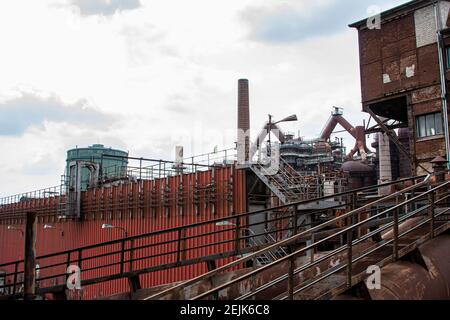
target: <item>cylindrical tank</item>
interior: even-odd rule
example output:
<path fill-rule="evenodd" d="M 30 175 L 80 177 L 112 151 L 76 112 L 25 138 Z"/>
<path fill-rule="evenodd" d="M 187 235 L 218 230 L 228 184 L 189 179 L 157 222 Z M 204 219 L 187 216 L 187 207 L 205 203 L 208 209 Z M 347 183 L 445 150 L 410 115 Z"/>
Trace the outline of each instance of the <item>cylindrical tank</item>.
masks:
<path fill-rule="evenodd" d="M 66 174 L 68 177 L 70 163 L 74 161 L 83 161 L 97 164 L 100 166 L 103 177 L 114 178 L 122 177 L 125 174 L 128 163 L 128 152 L 116 149 L 108 148 L 101 144 L 95 144 L 86 148 L 76 148 L 67 151 L 66 170 Z M 81 173 L 81 189 L 86 191 L 89 181 L 89 170 L 86 168 L 82 168 Z M 119 158 L 107 157 L 109 156 L 116 156 Z"/>
<path fill-rule="evenodd" d="M 376 174 L 374 168 L 368 165 L 364 164 L 359 161 L 346 161 L 342 166 L 343 172 L 347 174 L 349 178 L 349 182 L 351 189 L 357 189 L 368 186 L 375 185 L 376 183 Z"/>

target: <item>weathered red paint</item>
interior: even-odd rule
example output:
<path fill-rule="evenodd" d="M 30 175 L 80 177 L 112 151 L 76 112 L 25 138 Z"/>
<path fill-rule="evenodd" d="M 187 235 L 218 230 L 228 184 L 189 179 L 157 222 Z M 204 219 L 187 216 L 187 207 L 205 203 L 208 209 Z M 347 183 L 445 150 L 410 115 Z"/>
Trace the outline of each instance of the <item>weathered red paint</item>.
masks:
<path fill-rule="evenodd" d="M 62 220 L 57 217 L 58 198 L 36 199 L 0 207 L 0 264 L 23 259 L 23 239 L 20 232 L 6 229 L 9 224 L 24 229 L 24 210 L 38 209 L 37 246 L 37 256 L 57 252 L 121 238 L 125 235 L 121 229 L 100 229 L 103 222 L 125 228 L 130 236 L 181 226 L 246 212 L 245 179 L 245 172 L 229 166 L 191 174 L 125 184 L 118 186 L 91 189 L 82 193 L 82 220 Z M 147 288 L 188 279 L 201 274 L 208 270 L 204 263 L 144 275 L 140 277 L 142 287 Z M 129 287 L 126 279 L 122 279 L 85 287 L 82 294 L 83 298 L 91 299 L 127 291 Z M 186 253 L 185 257 L 211 254 L 233 249 L 233 242 Z M 151 254 L 156 254 L 176 250 L 176 244 L 144 249 L 136 253 L 135 258 Z M 233 233 L 223 233 L 201 239 L 188 239 L 190 245 L 198 245 L 219 240 L 229 240 Z M 162 256 L 146 260 L 134 262 L 133 269 L 162 263 Z M 177 235 L 168 233 L 150 240 L 155 243 L 175 239 Z M 81 275 L 87 277 L 107 275 L 108 270 L 102 269 L 87 272 Z M 56 270 L 64 274 L 65 266 L 41 271 L 39 276 L 44 277 Z M 196 177 L 198 185 L 198 207 L 196 208 L 193 191 Z M 88 252 L 88 256 L 104 253 L 97 248 Z M 147 239 L 136 241 L 135 246 L 149 244 Z M 52 285 L 65 283 L 65 279 L 62 275 L 58 281 L 52 281 Z M 94 267 L 92 262 L 86 261 L 81 269 Z M 107 257 L 101 260 L 101 264 L 111 263 L 113 258 Z M 218 231 L 211 226 L 205 226 L 203 232 Z M 56 229 L 43 229 L 44 224 L 52 224 Z M 118 266 L 109 269 L 109 274 L 118 270 Z M 219 264 L 228 263 L 230 259 L 222 259 Z M 62 238 L 60 230 L 65 230 Z M 11 215 L 13 207 L 15 217 Z M 45 265 L 51 261 L 47 259 Z"/>

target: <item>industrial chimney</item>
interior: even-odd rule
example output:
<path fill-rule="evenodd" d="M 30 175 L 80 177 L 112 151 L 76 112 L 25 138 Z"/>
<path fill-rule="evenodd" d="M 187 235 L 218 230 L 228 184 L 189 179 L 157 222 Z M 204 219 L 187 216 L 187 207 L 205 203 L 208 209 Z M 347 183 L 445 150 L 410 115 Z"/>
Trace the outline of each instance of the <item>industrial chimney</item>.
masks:
<path fill-rule="evenodd" d="M 240 79 L 238 82 L 238 143 L 237 147 L 238 151 L 238 162 L 245 161 L 246 164 L 249 162 L 250 146 L 250 125 L 249 102 L 249 81 L 246 79 Z"/>

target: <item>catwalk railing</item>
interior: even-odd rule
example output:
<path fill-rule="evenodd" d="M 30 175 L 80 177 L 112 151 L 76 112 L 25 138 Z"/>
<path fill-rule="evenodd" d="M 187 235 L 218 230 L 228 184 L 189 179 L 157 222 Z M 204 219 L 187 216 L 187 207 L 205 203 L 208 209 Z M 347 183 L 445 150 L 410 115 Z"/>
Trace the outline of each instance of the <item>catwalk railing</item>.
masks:
<path fill-rule="evenodd" d="M 330 298 L 347 290 L 367 276 L 367 267 L 374 264 L 382 266 L 403 256 L 425 241 L 448 229 L 450 225 L 449 213 L 450 181 L 433 187 L 426 180 L 422 182 L 393 193 L 381 199 L 376 200 L 312 228 L 298 232 L 290 238 L 283 240 L 203 275 L 153 295 L 147 299 L 161 299 L 176 295 L 182 290 L 186 299 L 215 299 L 219 292 L 241 284 L 246 281 L 254 283 L 251 285 L 238 287 L 252 288 L 233 297 L 226 298 L 241 300 L 257 298 L 276 286 L 284 288 L 274 296 L 264 295 L 265 299 L 290 299 L 306 297 L 310 299 Z M 219 283 L 203 292 L 185 291 L 184 289 L 206 281 L 214 282 L 214 277 L 229 271 L 233 268 L 270 251 L 285 247 L 290 248 L 289 254 L 255 270 L 252 270 L 225 283 Z M 345 238 L 344 243 L 316 259 L 312 253 L 310 263 L 296 264 L 298 258 L 317 249 L 326 242 L 332 241 L 337 238 Z M 338 263 L 329 265 L 327 270 L 322 270 L 318 275 L 301 280 L 300 274 L 332 259 Z M 350 219 L 352 223 L 320 239 L 314 238 L 318 233 L 323 232 L 335 224 Z M 390 206 L 368 216 L 361 215 L 368 210 L 389 200 L 394 201 Z M 265 282 L 255 281 L 266 272 L 277 275 L 275 279 Z M 312 241 L 298 249 L 300 240 L 308 237 Z M 371 246 L 362 249 L 358 247 L 372 239 Z M 402 223 L 407 221 L 411 224 L 406 228 L 401 228 Z M 381 233 L 391 232 L 390 236 L 381 237 Z M 428 191 L 418 191 L 426 186 Z M 316 285 L 315 290 L 306 291 Z M 286 271 L 281 267 L 288 264 Z M 381 224 L 373 223 L 381 219 Z M 189 292 L 194 292 L 194 296 L 189 296 Z M 330 278 L 334 280 L 327 283 Z M 372 240 L 378 236 L 378 240 Z"/>
<path fill-rule="evenodd" d="M 171 161 L 156 159 L 117 156 L 109 155 L 103 155 L 102 159 L 117 159 L 123 160 L 123 162 L 128 162 L 127 166 L 119 165 L 115 165 L 102 168 L 102 172 L 99 178 L 100 183 L 105 183 L 122 179 L 135 180 L 148 180 L 159 179 L 178 175 L 199 172 L 197 171 L 209 170 L 215 167 L 220 167 L 226 165 L 234 164 L 237 159 L 235 147 L 229 149 L 221 150 L 181 159 L 178 161 Z"/>
<path fill-rule="evenodd" d="M 276 232 L 288 231 L 296 233 L 311 228 L 310 230 L 322 229 L 322 221 L 316 221 L 308 225 L 298 225 L 299 218 L 306 215 L 319 217 L 332 207 L 321 210 L 299 210 L 299 206 L 324 200 L 336 200 L 335 208 L 343 208 L 351 210 L 368 202 L 365 197 L 366 193 L 385 187 L 420 180 L 425 177 L 416 177 L 336 194 L 318 199 L 303 201 L 268 209 L 251 212 L 179 227 L 92 245 L 40 256 L 35 259 L 39 262 L 37 285 L 40 293 L 62 291 L 66 288 L 67 270 L 69 266 L 76 265 L 81 269 L 83 286 L 124 278 L 136 280 L 142 274 L 213 261 L 218 262 L 219 266 L 224 264 L 228 258 L 236 259 L 244 255 L 257 251 L 251 255 L 254 259 L 269 251 L 283 251 L 284 242 L 273 245 L 266 239 L 273 239 L 273 231 L 268 231 L 264 228 L 273 223 L 284 227 Z M 5 272 L 1 277 L 4 284 L 0 286 L 0 292 L 14 296 L 20 293 L 24 278 L 23 261 L 18 260 L 0 265 L 0 269 Z M 249 218 L 260 215 L 269 217 L 260 222 L 249 224 Z M 283 217 L 273 217 L 272 213 L 285 209 L 291 208 Z M 326 230 L 321 234 L 316 234 L 317 239 L 328 236 L 330 230 Z M 246 258 L 232 265 L 238 269 L 242 263 L 251 260 Z M 251 241 L 261 243 L 261 238 L 265 244 L 257 246 L 248 246 Z M 348 214 L 325 224 L 332 225 L 338 220 L 346 218 Z M 261 232 L 246 232 L 259 229 L 265 230 Z M 269 245 L 269 249 L 259 250 Z M 335 225 L 334 229 L 338 230 L 339 226 Z"/>
<path fill-rule="evenodd" d="M 28 210 L 32 210 L 41 213 L 55 213 L 59 214 L 64 213 L 67 205 L 66 198 L 66 193 L 65 182 L 63 181 L 64 177 L 62 177 L 62 182 L 60 185 L 15 195 L 0 198 L 0 214 L 6 213 L 11 214 Z"/>
<path fill-rule="evenodd" d="M 141 158 L 127 157 L 107 155 L 103 155 L 101 162 L 106 159 L 120 159 L 122 163 L 128 163 L 127 166 L 118 165 L 107 167 L 102 167 L 96 179 L 89 179 L 98 183 L 89 187 L 97 187 L 126 184 L 132 182 L 161 179 L 212 170 L 233 165 L 236 158 L 236 149 L 226 149 L 187 158 L 180 162 Z M 62 175 L 60 185 L 43 189 L 0 198 L 0 217 L 7 217 L 18 218 L 28 210 L 32 210 L 44 215 L 71 216 L 67 214 L 70 204 L 74 205 L 74 199 L 67 196 L 72 192 L 70 189 L 69 177 Z M 213 191 L 200 189 L 195 192 L 202 193 L 207 193 L 212 197 L 226 197 L 228 194 L 216 195 Z M 178 199 L 177 191 L 170 194 L 170 197 L 164 194 L 164 201 L 172 201 L 175 196 Z M 186 190 L 183 191 L 182 197 L 187 197 Z"/>

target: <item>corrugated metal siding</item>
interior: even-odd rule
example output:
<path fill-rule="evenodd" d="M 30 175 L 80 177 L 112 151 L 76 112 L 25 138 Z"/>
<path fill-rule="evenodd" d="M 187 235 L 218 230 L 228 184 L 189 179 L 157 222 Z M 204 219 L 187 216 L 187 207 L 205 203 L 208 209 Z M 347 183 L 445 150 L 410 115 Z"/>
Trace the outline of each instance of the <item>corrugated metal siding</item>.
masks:
<path fill-rule="evenodd" d="M 38 199 L 14 204 L 18 213 L 25 208 L 31 210 L 37 207 L 45 207 L 38 219 L 37 256 L 118 239 L 124 236 L 121 229 L 101 229 L 101 223 L 108 223 L 125 228 L 130 236 L 181 226 L 246 212 L 245 179 L 245 172 L 232 167 L 224 167 L 208 171 L 156 180 L 136 182 L 118 186 L 90 189 L 82 194 L 82 206 L 83 220 L 75 221 L 59 221 L 56 214 L 59 199 L 53 198 L 42 200 Z M 24 218 L 17 219 L 2 217 L 0 209 L 0 264 L 23 258 L 23 239 L 20 232 L 6 229 L 9 224 L 24 229 Z M 141 275 L 141 287 L 150 287 L 189 279 L 207 271 L 205 263 Z M 83 298 L 90 299 L 127 291 L 128 283 L 125 279 L 84 287 Z M 232 239 L 234 233 L 228 232 L 200 238 L 185 240 L 188 247 Z M 234 242 L 186 252 L 185 258 L 233 250 Z M 165 253 L 176 249 L 176 243 L 135 251 L 135 258 Z M 176 239 L 177 235 L 175 231 L 150 239 L 140 239 L 135 242 L 134 247 Z M 82 272 L 82 278 L 89 278 L 117 273 L 120 266 L 105 269 Z M 151 259 L 137 261 L 132 264 L 135 269 L 162 264 L 167 257 L 155 257 Z M 115 248 L 97 248 L 82 254 L 85 256 L 97 255 L 120 249 L 118 244 Z M 40 271 L 40 277 L 57 272 L 65 273 L 65 266 Z M 117 262 L 120 254 L 100 259 L 102 264 Z M 83 262 L 81 270 L 95 267 L 99 260 Z M 64 238 L 57 229 L 42 229 L 45 222 L 64 230 Z M 199 202 L 195 204 L 194 191 L 197 178 Z M 200 231 L 205 232 L 217 231 L 210 226 L 203 226 Z M 187 232 L 187 237 L 199 234 L 199 228 Z M 52 280 L 52 284 L 62 284 L 66 279 L 62 276 L 56 282 Z M 50 259 L 37 262 L 43 265 L 49 265 Z M 225 259 L 217 262 L 219 266 L 232 260 Z M 211 191 L 211 186 L 215 186 L 215 191 Z M 75 253 L 72 259 L 78 258 Z"/>

